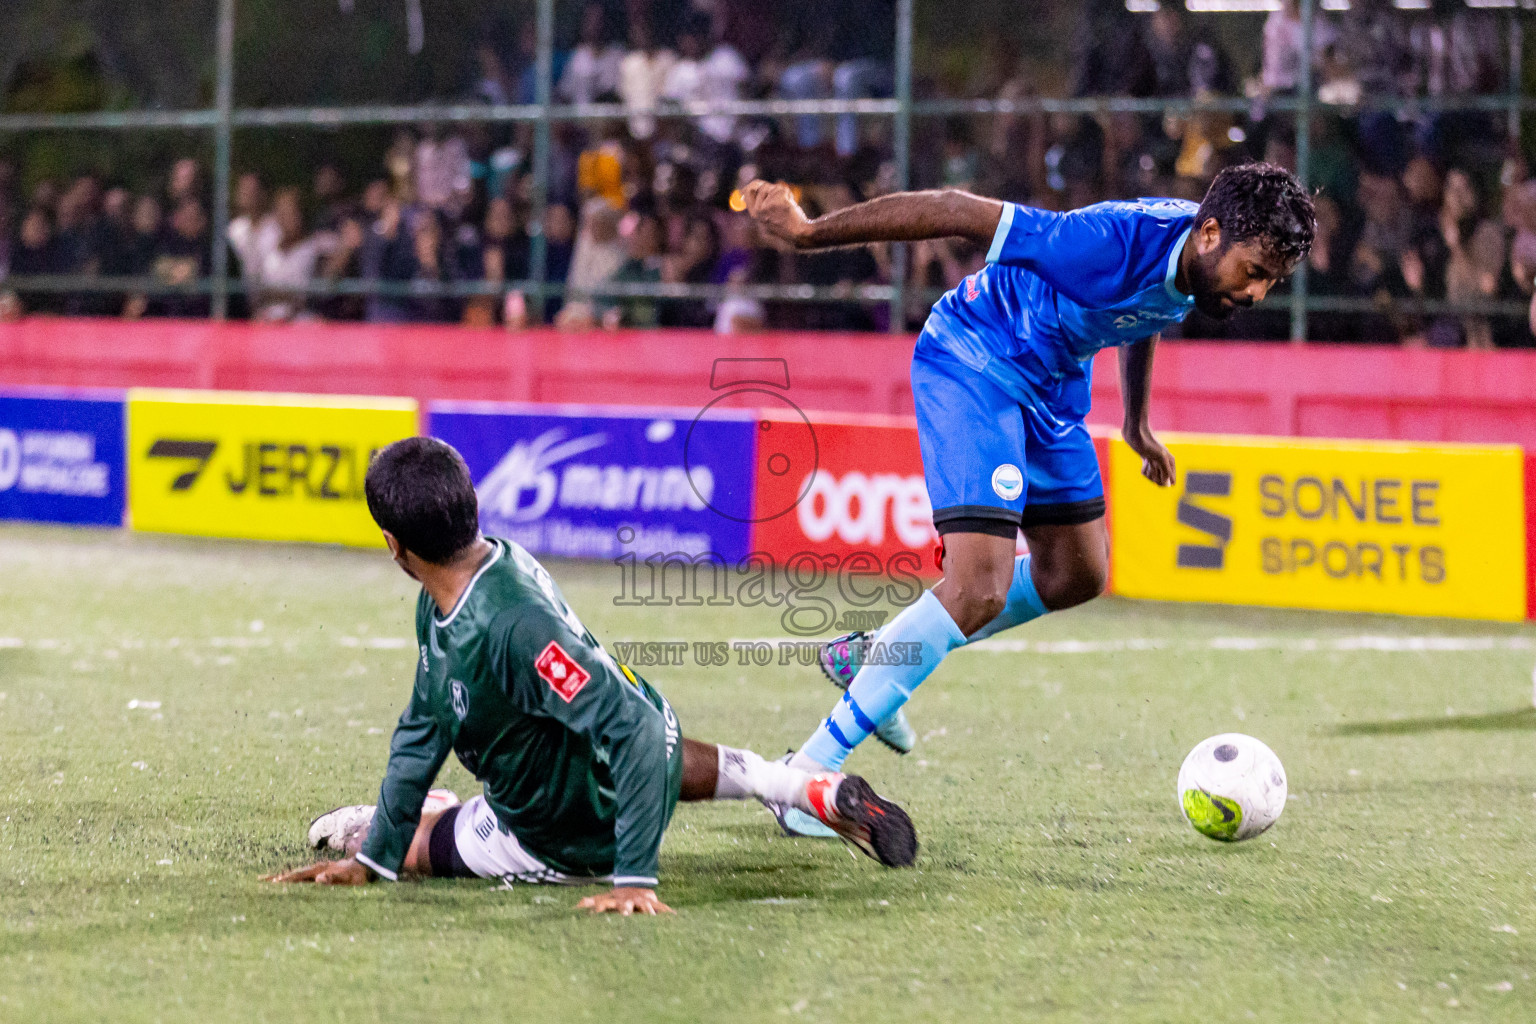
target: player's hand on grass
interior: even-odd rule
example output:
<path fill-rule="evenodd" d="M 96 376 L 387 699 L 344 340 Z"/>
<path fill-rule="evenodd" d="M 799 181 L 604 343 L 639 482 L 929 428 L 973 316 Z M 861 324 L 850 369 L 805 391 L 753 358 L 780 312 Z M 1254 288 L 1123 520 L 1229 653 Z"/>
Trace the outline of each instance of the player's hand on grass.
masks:
<path fill-rule="evenodd" d="M 1128 430 L 1123 432 L 1124 439 L 1131 449 L 1143 459 L 1143 475 L 1155 484 L 1164 487 L 1173 485 L 1176 479 L 1175 459 L 1165 446 L 1161 444 L 1149 430 L 1142 429 Z"/>
<path fill-rule="evenodd" d="M 660 901 L 653 890 L 645 888 L 616 887 L 607 892 L 586 897 L 579 902 L 578 909 L 584 909 L 596 914 L 612 912 L 625 916 L 640 913 L 654 916 L 659 913 L 674 914 L 673 910 Z"/>
<path fill-rule="evenodd" d="M 784 183 L 771 183 L 758 179 L 750 182 L 743 191 L 743 199 L 747 212 L 773 236 L 798 247 L 803 246 L 809 241 L 809 221 L 794 197 L 793 190 Z"/>
<path fill-rule="evenodd" d="M 353 858 L 349 857 L 341 860 L 318 862 L 309 866 L 263 877 L 264 881 L 283 883 L 313 882 L 320 885 L 366 885 L 372 880 L 372 874 L 366 866 Z"/>

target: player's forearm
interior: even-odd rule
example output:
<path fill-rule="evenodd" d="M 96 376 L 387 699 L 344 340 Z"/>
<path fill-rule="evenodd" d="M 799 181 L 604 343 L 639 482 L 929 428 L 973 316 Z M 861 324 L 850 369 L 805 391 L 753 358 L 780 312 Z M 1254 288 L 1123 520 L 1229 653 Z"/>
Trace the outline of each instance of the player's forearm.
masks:
<path fill-rule="evenodd" d="M 382 877 L 394 880 L 403 866 L 419 821 L 423 802 L 446 757 L 446 750 L 435 727 L 428 722 L 408 721 L 409 710 L 392 737 L 390 760 L 380 791 L 373 820 L 357 859 Z"/>
<path fill-rule="evenodd" d="M 1139 433 L 1149 429 L 1149 409 L 1153 358 L 1158 337 L 1153 337 L 1119 349 L 1119 358 L 1122 398 L 1124 409 L 1124 432 L 1128 437 L 1132 432 Z"/>
<path fill-rule="evenodd" d="M 1002 214 L 1003 203 L 952 189 L 890 194 L 829 213 L 809 222 L 797 243 L 801 248 L 819 248 L 891 241 L 914 241 L 960 236 L 981 244 L 988 244 L 995 233 Z"/>
<path fill-rule="evenodd" d="M 616 792 L 615 851 L 614 886 L 651 887 L 658 883 L 659 853 L 667 815 L 667 755 L 664 729 L 658 720 L 647 724 L 613 744 L 611 760 Z"/>

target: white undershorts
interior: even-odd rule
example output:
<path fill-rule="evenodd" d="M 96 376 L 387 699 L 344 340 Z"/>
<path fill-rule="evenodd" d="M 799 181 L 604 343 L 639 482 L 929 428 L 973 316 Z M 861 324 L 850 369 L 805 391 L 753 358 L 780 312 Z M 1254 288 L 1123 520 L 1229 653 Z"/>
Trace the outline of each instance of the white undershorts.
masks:
<path fill-rule="evenodd" d="M 515 836 L 501 824 L 494 811 L 480 794 L 461 805 L 454 823 L 454 839 L 458 854 L 467 868 L 479 877 L 500 879 L 507 883 L 570 885 L 582 885 L 611 881 L 611 876 L 600 878 L 570 876 L 549 867 L 520 845 Z"/>

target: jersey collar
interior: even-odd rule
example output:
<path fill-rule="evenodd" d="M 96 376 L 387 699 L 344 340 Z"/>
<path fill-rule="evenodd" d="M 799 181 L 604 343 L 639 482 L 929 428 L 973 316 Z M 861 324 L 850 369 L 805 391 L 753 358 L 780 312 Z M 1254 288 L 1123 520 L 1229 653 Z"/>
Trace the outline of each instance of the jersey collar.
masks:
<path fill-rule="evenodd" d="M 440 628 L 445 628 L 450 624 L 465 605 L 479 579 L 503 554 L 503 548 L 499 541 L 491 539 L 493 550 L 486 558 L 469 582 L 452 609 L 446 617 L 439 619 L 434 616 L 435 625 Z"/>
<path fill-rule="evenodd" d="M 1195 301 L 1194 295 L 1186 295 L 1179 291 L 1175 284 L 1179 258 L 1184 246 L 1192 231 L 1193 224 L 1179 237 L 1170 254 L 1166 269 L 1164 283 L 1168 295 L 1177 302 L 1184 305 L 1193 305 Z"/>

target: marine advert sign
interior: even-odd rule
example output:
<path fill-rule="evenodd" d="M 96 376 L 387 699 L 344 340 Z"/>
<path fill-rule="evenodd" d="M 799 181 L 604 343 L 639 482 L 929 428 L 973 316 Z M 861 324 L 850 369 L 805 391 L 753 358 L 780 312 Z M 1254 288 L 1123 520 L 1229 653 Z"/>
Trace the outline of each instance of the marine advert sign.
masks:
<path fill-rule="evenodd" d="M 533 407 L 486 403 L 441 402 L 430 405 L 430 432 L 462 452 L 476 483 L 483 531 L 515 541 L 533 553 L 597 559 L 716 556 L 730 564 L 747 555 L 751 528 L 752 472 L 755 420 L 750 414 L 723 412 L 705 417 L 683 410 L 602 409 L 579 407 Z"/>

